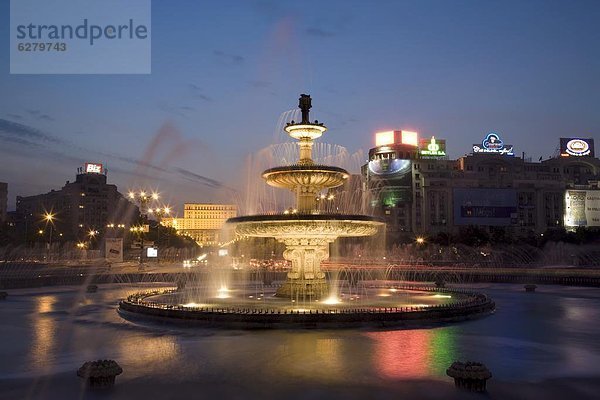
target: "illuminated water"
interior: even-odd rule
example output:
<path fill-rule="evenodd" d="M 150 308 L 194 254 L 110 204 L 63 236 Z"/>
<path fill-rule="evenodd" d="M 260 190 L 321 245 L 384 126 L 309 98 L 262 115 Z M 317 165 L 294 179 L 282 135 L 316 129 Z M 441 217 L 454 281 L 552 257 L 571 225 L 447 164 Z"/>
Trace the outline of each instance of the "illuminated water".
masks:
<path fill-rule="evenodd" d="M 60 391 L 77 390 L 78 381 L 74 371 L 85 361 L 100 358 L 113 358 L 121 364 L 125 372 L 117 380 L 117 390 L 125 391 L 129 388 L 164 382 L 195 382 L 205 388 L 225 386 L 243 399 L 249 388 L 282 386 L 300 382 L 307 387 L 318 385 L 366 385 L 376 387 L 408 379 L 430 379 L 448 381 L 443 372 L 455 360 L 477 360 L 485 363 L 494 374 L 494 381 L 536 381 L 555 377 L 599 375 L 600 353 L 600 290 L 594 289 L 541 286 L 536 294 L 524 293 L 521 285 L 483 285 L 468 286 L 492 296 L 498 305 L 495 315 L 482 319 L 430 329 L 383 331 L 368 330 L 232 331 L 174 328 L 146 322 L 142 325 L 123 320 L 116 312 L 117 299 L 146 287 L 118 286 L 101 286 L 97 294 L 84 294 L 72 287 L 11 290 L 8 299 L 0 304 L 0 398 L 16 398 L 14 393 L 32 398 L 65 398 Z"/>

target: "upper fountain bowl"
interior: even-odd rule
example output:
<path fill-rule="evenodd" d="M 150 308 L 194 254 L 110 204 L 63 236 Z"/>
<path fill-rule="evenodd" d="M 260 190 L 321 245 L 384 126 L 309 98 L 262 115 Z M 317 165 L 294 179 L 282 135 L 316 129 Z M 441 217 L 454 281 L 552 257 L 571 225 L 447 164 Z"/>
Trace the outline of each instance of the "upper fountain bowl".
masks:
<path fill-rule="evenodd" d="M 322 136 L 327 129 L 323 124 L 313 123 L 305 123 L 295 124 L 291 123 L 285 127 L 285 131 L 293 138 L 299 140 L 313 140 L 318 138 Z"/>
<path fill-rule="evenodd" d="M 262 176 L 269 185 L 280 188 L 292 189 L 301 186 L 314 188 L 319 191 L 322 188 L 333 188 L 342 185 L 349 177 L 348 172 L 342 168 L 330 166 L 314 165 L 307 164 L 307 165 L 298 164 L 298 165 L 271 168 L 263 172 Z"/>

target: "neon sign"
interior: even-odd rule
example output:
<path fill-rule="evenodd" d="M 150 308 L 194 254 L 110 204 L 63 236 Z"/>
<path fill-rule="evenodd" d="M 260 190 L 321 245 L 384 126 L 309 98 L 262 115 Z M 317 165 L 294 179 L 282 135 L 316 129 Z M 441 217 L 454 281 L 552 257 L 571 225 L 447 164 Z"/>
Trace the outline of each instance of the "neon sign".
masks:
<path fill-rule="evenodd" d="M 102 164 L 94 163 L 86 163 L 85 166 L 85 172 L 88 173 L 92 173 L 101 174 L 103 170 L 103 168 Z"/>
<path fill-rule="evenodd" d="M 434 136 L 429 139 L 421 139 L 419 145 L 419 151 L 422 156 L 435 157 L 442 157 L 446 156 L 446 144 L 445 140 L 440 140 L 435 138 Z"/>
<path fill-rule="evenodd" d="M 486 135 L 481 144 L 482 145 L 476 144 L 473 145 L 473 153 L 480 153 L 497 154 L 509 156 L 514 156 L 513 145 L 509 145 L 505 144 L 497 133 L 491 132 Z"/>
<path fill-rule="evenodd" d="M 588 156 L 594 156 L 594 143 L 593 139 L 567 138 L 560 138 L 560 144 L 561 156 L 564 157 L 573 156 L 577 157 Z"/>

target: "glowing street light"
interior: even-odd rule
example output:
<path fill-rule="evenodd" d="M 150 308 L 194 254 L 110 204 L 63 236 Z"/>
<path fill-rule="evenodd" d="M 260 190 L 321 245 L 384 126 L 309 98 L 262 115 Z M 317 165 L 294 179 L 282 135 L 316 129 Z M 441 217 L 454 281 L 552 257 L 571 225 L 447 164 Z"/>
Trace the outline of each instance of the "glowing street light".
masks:
<path fill-rule="evenodd" d="M 425 243 L 425 239 L 422 237 L 417 237 L 416 239 L 416 243 L 420 245 L 424 244 Z"/>
<path fill-rule="evenodd" d="M 152 201 L 156 201 L 160 198 L 160 194 L 154 190 L 150 192 L 143 189 L 137 192 L 133 190 L 129 190 L 128 195 L 129 199 L 133 202 L 139 204 L 141 214 L 144 215 L 148 212 L 147 208 L 148 204 Z"/>
<path fill-rule="evenodd" d="M 47 226 L 49 222 L 50 224 L 50 231 L 48 248 L 51 248 L 52 244 L 52 238 L 53 228 L 54 224 L 55 214 L 54 214 L 50 212 L 45 212 L 43 216 L 43 218 Z"/>
<path fill-rule="evenodd" d="M 45 213 L 43 217 L 46 222 L 53 222 L 55 215 L 51 213 Z"/>

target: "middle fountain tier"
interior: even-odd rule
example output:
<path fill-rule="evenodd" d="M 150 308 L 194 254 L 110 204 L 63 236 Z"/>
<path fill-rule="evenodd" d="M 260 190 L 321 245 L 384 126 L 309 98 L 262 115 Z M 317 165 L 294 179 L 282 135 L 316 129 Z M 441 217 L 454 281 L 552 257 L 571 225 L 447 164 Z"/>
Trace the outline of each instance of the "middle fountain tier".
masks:
<path fill-rule="evenodd" d="M 286 125 L 285 130 L 292 138 L 298 140 L 299 150 L 299 159 L 296 165 L 272 168 L 263 172 L 262 176 L 269 185 L 290 190 L 295 194 L 296 208 L 283 214 L 243 216 L 229 219 L 226 223 L 234 225 L 237 236 L 248 237 L 272 237 L 286 245 L 283 257 L 291 262 L 292 266 L 286 281 L 277 291 L 276 296 L 298 300 L 316 300 L 328 297 L 331 291 L 325 275 L 321 268 L 321 262 L 329 257 L 329 244 L 342 237 L 374 236 L 384 224 L 377 219 L 369 216 L 338 214 L 320 214 L 317 209 L 317 195 L 323 190 L 342 186 L 349 176 L 348 172 L 339 167 L 314 164 L 312 157 L 313 141 L 323 135 L 327 129 L 322 123 L 309 121 L 309 111 L 312 105 L 310 95 L 301 94 L 299 102 L 299 107 L 302 113 L 302 121 L 298 123 L 291 122 Z"/>

